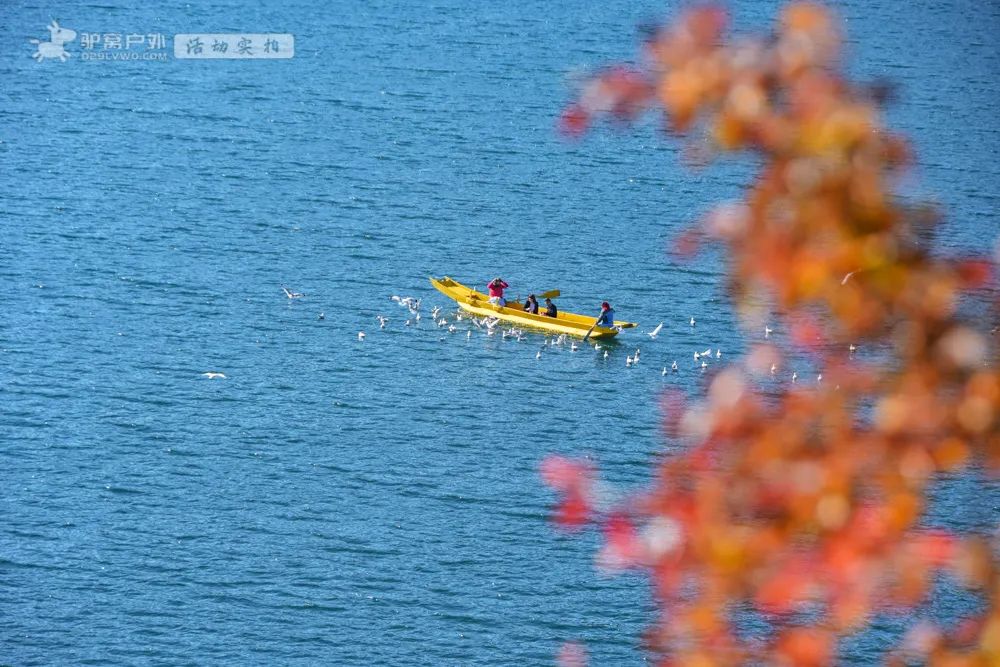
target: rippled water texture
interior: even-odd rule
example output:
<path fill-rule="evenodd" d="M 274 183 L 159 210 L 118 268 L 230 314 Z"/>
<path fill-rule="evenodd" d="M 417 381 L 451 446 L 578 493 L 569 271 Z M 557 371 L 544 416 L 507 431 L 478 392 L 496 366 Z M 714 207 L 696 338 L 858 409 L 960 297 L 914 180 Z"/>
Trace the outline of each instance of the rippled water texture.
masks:
<path fill-rule="evenodd" d="M 561 537 L 546 523 L 551 497 L 538 481 L 537 464 L 548 451 L 590 454 L 617 488 L 642 484 L 665 443 L 658 432 L 656 398 L 664 384 L 702 391 L 691 353 L 710 346 L 737 360 L 754 334 L 739 334 L 722 288 L 722 259 L 711 251 L 692 264 L 676 265 L 663 252 L 668 241 L 714 202 L 738 196 L 752 166 L 725 163 L 694 174 L 682 167 L 679 146 L 648 123 L 631 132 L 600 131 L 578 144 L 565 144 L 552 131 L 574 75 L 635 52 L 636 24 L 661 16 L 662 3 L 250 2 L 43 4 L 7 0 L 0 12 L 0 664 L 281 664 L 544 665 L 567 638 L 585 640 L 594 665 L 641 664 L 640 631 L 653 617 L 642 577 L 602 578 L 592 566 L 595 537 Z M 994 3 L 842 3 L 852 69 L 864 78 L 888 77 L 902 86 L 889 121 L 914 138 L 920 161 L 907 192 L 939 200 L 949 213 L 941 238 L 947 251 L 984 250 L 997 234 L 998 9 Z M 520 343 L 438 330 L 425 319 L 410 328 L 391 294 L 420 296 L 427 307 L 447 304 L 426 283 L 432 273 L 478 284 L 499 273 L 521 294 L 558 287 L 562 309 L 590 312 L 608 298 L 622 317 L 643 324 L 609 354 L 544 349 L 537 334 Z M 52 18 L 81 33 L 288 32 L 296 36 L 295 58 L 266 61 L 83 62 L 79 38 L 67 63 L 30 58 Z M 977 527 L 996 521 L 998 502 L 972 480 L 959 480 L 936 498 L 934 521 Z M 851 664 L 870 663 L 897 630 L 891 619 L 844 646 Z M 772 2 L 738 2 L 732 7 L 736 24 L 759 28 L 771 23 Z M 932 612 L 955 618 L 968 603 L 946 597 Z M 625 355 L 641 345 L 640 367 L 625 369 Z M 664 378 L 659 370 L 676 358 L 682 371 Z M 656 342 L 642 334 L 663 320 Z M 306 295 L 288 300 L 281 285 Z"/>

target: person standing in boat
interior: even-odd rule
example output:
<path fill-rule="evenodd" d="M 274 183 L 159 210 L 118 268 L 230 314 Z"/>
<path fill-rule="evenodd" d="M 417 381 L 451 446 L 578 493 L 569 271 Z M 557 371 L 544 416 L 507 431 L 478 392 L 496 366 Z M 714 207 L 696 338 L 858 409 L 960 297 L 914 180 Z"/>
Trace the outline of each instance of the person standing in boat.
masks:
<path fill-rule="evenodd" d="M 546 309 L 544 315 L 553 318 L 557 317 L 557 309 L 555 305 L 550 298 L 545 298 Z"/>
<path fill-rule="evenodd" d="M 537 315 L 539 310 L 539 305 L 536 297 L 534 294 L 530 294 L 527 299 L 524 305 L 523 310 L 528 313 Z"/>
<path fill-rule="evenodd" d="M 489 298 L 489 302 L 502 307 L 506 306 L 506 301 L 503 296 L 504 289 L 508 288 L 510 286 L 499 277 L 497 277 L 488 284 Z"/>
<path fill-rule="evenodd" d="M 602 303 L 601 312 L 597 319 L 596 326 L 611 328 L 614 326 L 614 312 L 609 303 L 605 301 Z"/>

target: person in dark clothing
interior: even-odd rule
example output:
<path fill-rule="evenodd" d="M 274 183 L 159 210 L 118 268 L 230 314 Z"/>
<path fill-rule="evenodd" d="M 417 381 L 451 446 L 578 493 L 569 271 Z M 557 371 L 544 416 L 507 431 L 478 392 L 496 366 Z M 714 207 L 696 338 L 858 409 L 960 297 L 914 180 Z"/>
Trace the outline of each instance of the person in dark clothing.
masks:
<path fill-rule="evenodd" d="M 550 298 L 545 298 L 546 309 L 544 315 L 553 318 L 557 317 L 557 309 L 555 305 Z"/>

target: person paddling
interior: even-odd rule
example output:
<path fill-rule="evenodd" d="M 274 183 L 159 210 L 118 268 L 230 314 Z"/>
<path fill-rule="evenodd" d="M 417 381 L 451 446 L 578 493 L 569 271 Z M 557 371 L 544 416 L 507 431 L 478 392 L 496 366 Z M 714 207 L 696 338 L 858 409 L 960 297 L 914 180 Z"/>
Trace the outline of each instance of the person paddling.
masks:
<path fill-rule="evenodd" d="M 583 341 L 587 341 L 594 329 L 599 326 L 610 328 L 614 327 L 614 312 L 609 303 L 605 301 L 602 303 L 601 312 L 595 322 L 587 332 L 584 337 Z"/>
<path fill-rule="evenodd" d="M 488 284 L 489 298 L 489 302 L 501 307 L 505 306 L 506 302 L 503 296 L 504 289 L 508 288 L 510 286 L 499 277 L 497 277 Z"/>
<path fill-rule="evenodd" d="M 612 328 L 614 325 L 614 312 L 609 303 L 605 301 L 602 303 L 601 312 L 597 319 L 596 326 L 599 326 L 607 328 Z"/>

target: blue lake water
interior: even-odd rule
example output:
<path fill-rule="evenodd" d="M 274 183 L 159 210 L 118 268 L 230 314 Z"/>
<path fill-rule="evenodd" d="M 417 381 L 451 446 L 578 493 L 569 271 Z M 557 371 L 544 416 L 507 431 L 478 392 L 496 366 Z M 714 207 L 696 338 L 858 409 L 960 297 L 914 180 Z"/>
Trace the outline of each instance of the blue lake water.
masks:
<path fill-rule="evenodd" d="M 712 347 L 737 360 L 753 335 L 739 332 L 724 293 L 722 259 L 710 251 L 691 264 L 676 264 L 663 252 L 670 240 L 716 201 L 738 197 L 752 169 L 742 162 L 690 172 L 681 164 L 681 147 L 646 124 L 629 133 L 602 130 L 573 145 L 555 134 L 554 123 L 580 72 L 634 54 L 637 23 L 664 15 L 664 3 L 270 2 L 40 3 L 7 0 L 0 8 L 0 574 L 0 664 L 282 664 L 543 665 L 568 638 L 584 640 L 594 665 L 641 664 L 640 632 L 653 618 L 641 576 L 603 577 L 592 567 L 596 537 L 561 537 L 546 522 L 553 496 L 538 481 L 537 464 L 550 451 L 592 456 L 619 489 L 642 485 L 658 455 L 671 448 L 658 431 L 657 397 L 665 384 L 701 392 L 703 379 L 690 365 L 692 351 Z M 946 252 L 989 251 L 997 236 L 1000 75 L 1000 8 L 988 2 L 840 2 L 852 71 L 865 78 L 888 77 L 902 86 L 889 122 L 913 138 L 919 160 L 906 192 L 938 200 L 948 215 L 939 237 Z M 426 281 L 442 273 L 476 285 L 502 274 L 516 293 L 561 288 L 561 308 L 589 313 L 609 298 L 621 318 L 642 322 L 609 356 L 545 348 L 536 334 L 521 343 L 441 331 L 425 320 L 410 328 L 389 295 L 421 297 L 427 309 L 448 304 Z M 185 60 L 143 61 L 84 61 L 83 35 L 200 33 L 292 33 L 297 53 L 289 60 Z M 996 523 L 1000 493 L 970 476 L 941 487 L 930 520 L 947 525 L 982 528 Z M 898 618 L 845 643 L 845 664 L 870 664 L 898 634 Z M 30 58 L 52 18 L 79 33 L 67 62 Z M 731 5 L 736 25 L 758 28 L 771 24 L 773 2 L 736 2 Z M 955 619 L 974 604 L 946 592 L 926 613 Z M 627 370 L 623 359 L 639 345 L 641 366 Z M 659 370 L 676 358 L 683 372 L 663 378 Z M 665 329 L 655 343 L 641 333 L 662 321 Z M 289 301 L 281 285 L 306 294 Z"/>

